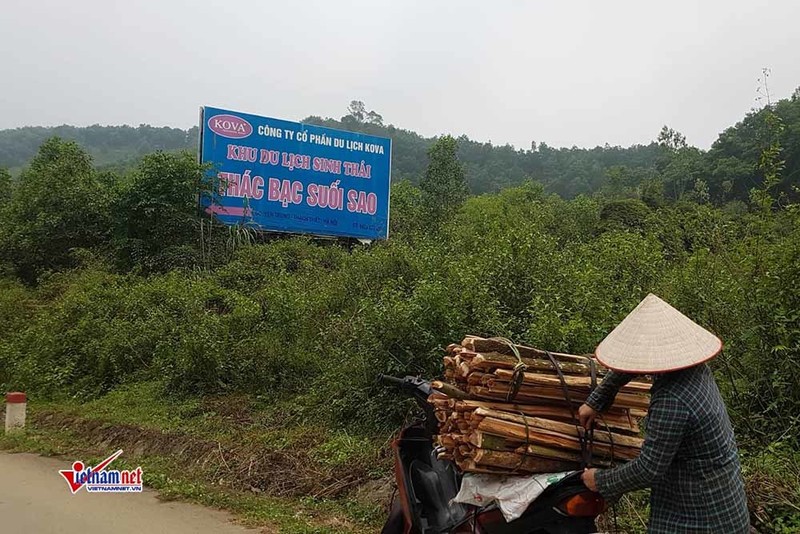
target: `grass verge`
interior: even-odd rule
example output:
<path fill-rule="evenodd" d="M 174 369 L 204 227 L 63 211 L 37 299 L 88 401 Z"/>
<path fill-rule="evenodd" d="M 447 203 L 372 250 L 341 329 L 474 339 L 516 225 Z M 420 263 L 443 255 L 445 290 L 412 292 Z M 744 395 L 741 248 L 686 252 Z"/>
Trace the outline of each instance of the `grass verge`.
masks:
<path fill-rule="evenodd" d="M 161 384 L 150 382 L 120 387 L 100 399 L 87 402 L 34 403 L 28 407 L 31 423 L 25 433 L 0 437 L 0 449 L 29 452 L 97 462 L 119 447 L 127 451 L 117 463 L 127 467 L 143 466 L 146 485 L 158 491 L 161 498 L 183 500 L 230 511 L 245 524 L 262 528 L 264 532 L 309 533 L 358 533 L 379 531 L 391 491 L 387 436 L 371 436 L 317 426 L 292 416 L 291 406 L 275 405 L 244 396 L 177 399 L 163 396 Z M 767 447 L 749 447 L 741 454 L 753 524 L 763 533 L 786 534 L 800 532 L 800 455 L 788 445 L 774 444 Z M 627 495 L 615 506 L 616 519 L 610 512 L 598 522 L 603 529 L 634 534 L 647 532 L 648 491 Z"/>
<path fill-rule="evenodd" d="M 260 408 L 244 397 L 178 400 L 164 400 L 156 384 L 149 383 L 122 388 L 98 400 L 87 403 L 33 403 L 29 405 L 29 425 L 24 433 L 0 436 L 0 449 L 63 457 L 67 460 L 81 459 L 91 464 L 100 460 L 119 447 L 127 451 L 116 463 L 120 468 L 142 466 L 145 485 L 158 491 L 160 498 L 181 500 L 231 511 L 243 524 L 261 528 L 265 532 L 298 533 L 357 533 L 378 531 L 385 514 L 382 492 L 386 492 L 387 459 L 380 454 L 384 438 L 355 435 L 314 426 L 275 424 L 279 415 Z M 366 485 L 379 491 L 358 491 Z"/>

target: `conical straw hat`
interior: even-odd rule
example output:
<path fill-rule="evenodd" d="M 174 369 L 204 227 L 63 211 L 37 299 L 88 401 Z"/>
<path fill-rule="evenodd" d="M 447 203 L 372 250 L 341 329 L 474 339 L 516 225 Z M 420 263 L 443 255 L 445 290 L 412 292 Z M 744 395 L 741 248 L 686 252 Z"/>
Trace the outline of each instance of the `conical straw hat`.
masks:
<path fill-rule="evenodd" d="M 605 366 L 618 371 L 641 374 L 662 373 L 687 368 L 709 360 L 718 354 L 722 347 L 722 341 L 713 334 L 697 324 L 654 294 L 649 294 L 596 348 L 597 359 Z"/>

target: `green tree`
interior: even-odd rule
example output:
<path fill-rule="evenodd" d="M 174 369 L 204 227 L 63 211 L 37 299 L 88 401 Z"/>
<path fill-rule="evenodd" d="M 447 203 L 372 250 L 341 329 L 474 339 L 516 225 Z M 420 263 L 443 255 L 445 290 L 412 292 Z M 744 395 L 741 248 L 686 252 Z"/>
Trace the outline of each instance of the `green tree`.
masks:
<path fill-rule="evenodd" d="M 664 204 L 665 200 L 664 191 L 664 185 L 663 181 L 660 177 L 656 176 L 655 177 L 647 178 L 640 183 L 638 187 L 639 194 L 639 198 L 651 208 L 657 208 Z"/>
<path fill-rule="evenodd" d="M 657 202 L 659 182 L 654 168 L 632 167 L 617 165 L 606 169 L 606 182 L 597 193 L 603 196 L 612 199 L 632 198 L 649 199 Z"/>
<path fill-rule="evenodd" d="M 600 211 L 600 218 L 604 230 L 616 230 L 621 229 L 643 231 L 647 226 L 651 215 L 651 211 L 645 203 L 637 199 L 628 198 L 610 202 L 604 205 Z"/>
<path fill-rule="evenodd" d="M 751 111 L 738 123 L 722 132 L 704 158 L 708 177 L 708 184 L 712 199 L 718 202 L 732 200 L 753 201 L 755 205 L 767 205 L 769 201 L 764 192 L 772 199 L 772 204 L 782 208 L 800 198 L 800 192 L 796 189 L 800 181 L 800 98 L 797 90 L 791 98 L 765 104 L 762 108 Z M 751 197 L 751 192 L 755 188 L 755 197 Z M 761 95 L 767 91 L 760 90 Z"/>
<path fill-rule="evenodd" d="M 8 221 L 8 216 L 5 211 L 11 197 L 11 174 L 6 170 L 0 167 L 0 226 Z M 11 272 L 8 257 L 0 257 L 0 277 Z M 4 231 L 0 227 L 0 250 L 4 250 Z M 0 256 L 6 256 L 4 254 Z"/>
<path fill-rule="evenodd" d="M 343 123 L 352 125 L 367 124 L 379 126 L 383 126 L 383 118 L 380 114 L 373 110 L 367 110 L 363 101 L 353 100 L 348 107 L 348 114 L 341 118 L 341 122 Z"/>
<path fill-rule="evenodd" d="M 91 157 L 74 142 L 51 138 L 43 144 L 29 166 L 21 175 L 3 212 L 4 221 L 0 228 L 0 244 L 19 277 L 29 283 L 33 283 L 42 271 L 69 267 L 77 263 L 73 249 L 96 247 L 107 243 L 110 226 L 110 206 L 112 192 L 93 170 Z"/>
<path fill-rule="evenodd" d="M 425 216 L 421 190 L 405 179 L 391 184 L 391 202 L 390 235 L 393 239 L 398 238 L 410 240 L 424 227 Z"/>
<path fill-rule="evenodd" d="M 693 195 L 695 200 L 699 203 L 703 204 L 708 202 L 710 198 L 709 192 L 709 188 L 706 181 L 702 179 L 696 179 L 694 186 Z"/>
<path fill-rule="evenodd" d="M 186 152 L 174 154 L 157 152 L 145 157 L 136 170 L 125 178 L 120 188 L 120 193 L 114 207 L 115 242 L 118 248 L 118 256 L 124 268 L 130 268 L 139 265 L 147 271 L 165 269 L 190 265 L 198 261 L 199 228 L 201 216 L 198 206 L 198 195 L 211 192 L 201 165 L 197 163 L 193 154 Z"/>
<path fill-rule="evenodd" d="M 685 194 L 692 191 L 696 182 L 704 173 L 704 153 L 695 147 L 688 146 L 683 135 L 665 126 L 659 135 L 659 143 L 663 150 L 664 154 L 658 165 L 663 181 L 666 190 L 674 200 L 679 200 Z"/>
<path fill-rule="evenodd" d="M 11 197 L 11 186 L 12 186 L 10 173 L 4 168 L 0 168 L 0 205 L 6 203 Z"/>
<path fill-rule="evenodd" d="M 429 161 L 424 177 L 420 183 L 420 188 L 424 195 L 424 201 L 430 214 L 436 219 L 445 214 L 449 213 L 462 204 L 469 194 L 469 190 L 464 169 L 457 157 L 457 142 L 452 136 L 446 135 L 437 140 L 430 149 L 428 153 Z"/>
<path fill-rule="evenodd" d="M 679 132 L 665 125 L 664 124 L 659 134 L 657 140 L 660 145 L 671 152 L 677 152 L 688 147 L 685 136 Z"/>
<path fill-rule="evenodd" d="M 775 113 L 772 107 L 768 105 L 763 112 L 765 118 L 764 123 L 764 147 L 761 152 L 758 165 L 763 174 L 764 179 L 761 188 L 752 188 L 750 192 L 751 202 L 763 210 L 771 209 L 776 199 L 780 203 L 784 194 L 776 190 L 781 182 L 782 174 L 785 168 L 785 161 L 782 156 L 783 151 L 780 139 L 785 129 L 783 122 L 780 116 Z"/>

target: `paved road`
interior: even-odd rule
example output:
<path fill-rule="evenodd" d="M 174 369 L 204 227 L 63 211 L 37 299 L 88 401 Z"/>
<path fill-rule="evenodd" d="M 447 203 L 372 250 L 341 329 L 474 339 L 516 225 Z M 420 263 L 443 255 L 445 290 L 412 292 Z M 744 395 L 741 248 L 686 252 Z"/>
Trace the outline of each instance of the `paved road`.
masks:
<path fill-rule="evenodd" d="M 160 502 L 153 491 L 131 494 L 88 493 L 82 490 L 72 496 L 65 480 L 58 474 L 58 470 L 70 468 L 69 462 L 27 454 L 14 454 L 0 453 L 0 532 L 19 534 L 144 534 L 255 534 L 255 531 L 233 524 L 228 514 L 196 505 L 174 502 Z"/>

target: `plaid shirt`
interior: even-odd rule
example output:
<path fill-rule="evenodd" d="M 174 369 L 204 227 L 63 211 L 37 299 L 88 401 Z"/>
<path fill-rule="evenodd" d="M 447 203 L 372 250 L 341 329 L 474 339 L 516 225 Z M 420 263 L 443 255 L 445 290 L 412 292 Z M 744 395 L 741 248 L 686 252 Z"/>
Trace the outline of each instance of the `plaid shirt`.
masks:
<path fill-rule="evenodd" d="M 749 532 L 749 518 L 743 481 L 732 427 L 724 404 L 709 367 L 704 364 L 687 369 L 657 376 L 654 382 L 646 425 L 646 438 L 640 454 L 635 460 L 615 468 L 596 471 L 597 488 L 606 498 L 613 499 L 627 492 L 652 487 L 649 533 L 695 533 L 736 534 Z M 618 390 L 634 376 L 611 371 L 586 401 L 599 412 L 610 406 Z"/>

